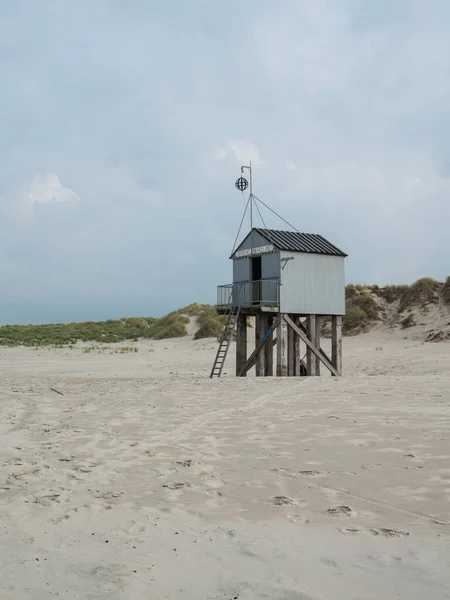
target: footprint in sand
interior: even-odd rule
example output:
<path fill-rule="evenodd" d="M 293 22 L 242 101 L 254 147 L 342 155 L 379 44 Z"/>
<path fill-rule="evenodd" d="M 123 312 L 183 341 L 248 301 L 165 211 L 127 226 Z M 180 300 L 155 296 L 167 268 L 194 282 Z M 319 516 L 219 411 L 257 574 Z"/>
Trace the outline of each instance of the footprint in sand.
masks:
<path fill-rule="evenodd" d="M 94 462 L 89 462 L 85 464 L 81 463 L 77 465 L 73 466 L 73 470 L 78 471 L 76 472 L 87 474 L 92 472 L 92 469 L 98 466 L 98 464 Z"/>
<path fill-rule="evenodd" d="M 191 487 L 191 484 L 187 482 L 176 482 L 178 483 L 169 484 L 165 484 L 161 487 L 166 488 L 171 490 L 175 490 Z"/>
<path fill-rule="evenodd" d="M 125 492 L 113 492 L 111 491 L 101 492 L 98 490 L 94 491 L 96 492 L 92 492 L 92 495 L 96 498 L 100 499 L 109 500 L 121 497 L 125 495 Z"/>
<path fill-rule="evenodd" d="M 366 535 L 378 536 L 389 537 L 406 537 L 410 535 L 409 532 L 398 530 L 386 528 L 380 528 L 362 529 L 362 530 L 350 528 L 340 529 L 341 533 L 348 535 L 357 535 L 355 534 Z"/>
<path fill-rule="evenodd" d="M 60 494 L 47 494 L 49 495 L 44 495 L 39 497 L 35 497 L 34 499 L 34 503 L 39 504 L 45 507 L 51 506 L 54 502 L 59 503 L 61 502 L 61 498 Z"/>
<path fill-rule="evenodd" d="M 288 479 L 294 479 L 296 478 L 296 474 L 292 473 L 288 469 L 284 468 L 274 468 L 270 470 L 278 476 L 281 477 Z"/>
<path fill-rule="evenodd" d="M 321 561 L 323 564 L 337 568 L 339 567 L 339 564 L 335 561 L 331 559 L 326 558 L 322 558 Z"/>
<path fill-rule="evenodd" d="M 351 517 L 356 515 L 355 511 L 353 511 L 351 507 L 344 505 L 333 508 L 328 508 L 327 511 L 330 515 L 342 517 Z"/>
<path fill-rule="evenodd" d="M 386 528 L 379 528 L 375 529 L 376 528 L 369 530 L 371 531 L 373 535 L 380 535 L 384 537 L 406 537 L 410 535 L 409 532 L 398 530 Z"/>
<path fill-rule="evenodd" d="M 381 555 L 368 555 L 367 558 L 372 561 L 375 562 L 381 566 L 386 567 L 390 567 L 402 561 L 402 558 L 397 556 Z"/>
<path fill-rule="evenodd" d="M 39 494 L 34 494 L 23 501 L 27 503 L 31 503 L 38 504 L 44 507 L 49 507 L 53 505 L 60 504 L 65 504 L 70 498 L 70 494 L 65 488 L 61 487 L 55 487 L 44 490 Z"/>
<path fill-rule="evenodd" d="M 310 523 L 309 519 L 306 518 L 301 515 L 297 514 L 289 514 L 288 516 L 287 514 L 288 519 L 291 523 L 298 524 L 308 524 Z"/>
<path fill-rule="evenodd" d="M 75 507 L 68 510 L 68 511 L 63 514 L 49 520 L 47 523 L 56 525 L 64 521 L 66 521 L 70 519 L 71 515 L 78 512 L 78 508 Z"/>
<path fill-rule="evenodd" d="M 285 496 L 275 496 L 273 499 L 273 504 L 277 506 L 290 505 L 294 505 L 295 503 L 293 500 Z"/>
<path fill-rule="evenodd" d="M 191 467 L 194 463 L 195 462 L 191 459 L 187 459 L 189 460 L 179 461 L 178 460 L 176 464 L 177 464 L 183 467 L 187 467 L 185 468 Z"/>

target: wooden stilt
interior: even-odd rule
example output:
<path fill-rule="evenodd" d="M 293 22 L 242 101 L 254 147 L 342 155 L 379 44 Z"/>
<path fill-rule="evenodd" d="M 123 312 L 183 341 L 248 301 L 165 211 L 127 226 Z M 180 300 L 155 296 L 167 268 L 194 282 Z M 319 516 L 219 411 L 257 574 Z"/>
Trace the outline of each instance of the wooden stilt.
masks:
<path fill-rule="evenodd" d="M 271 333 L 276 330 L 279 325 L 281 321 L 281 317 L 279 315 L 274 321 L 270 332 L 266 332 L 266 333 L 255 349 L 251 354 L 239 373 L 239 376 L 243 376 L 247 373 L 249 369 L 253 367 L 256 361 L 257 356 L 261 352 L 263 348 L 267 343 Z"/>
<path fill-rule="evenodd" d="M 342 316 L 331 316 L 332 344 L 331 360 L 320 346 L 321 338 L 321 317 L 317 315 L 308 315 L 304 322 L 299 315 L 291 314 L 280 314 L 275 317 L 273 314 L 262 312 L 256 314 L 255 323 L 255 349 L 247 360 L 247 320 L 245 315 L 240 314 L 237 321 L 236 350 L 236 376 L 245 376 L 249 369 L 256 366 L 256 376 L 274 376 L 274 364 L 273 345 L 277 346 L 276 359 L 276 373 L 277 377 L 292 376 L 298 376 L 302 373 L 301 368 L 301 350 L 306 344 L 306 373 L 311 376 L 320 376 L 320 362 L 335 376 L 342 376 Z M 276 329 L 276 340 L 274 333 Z"/>
<path fill-rule="evenodd" d="M 264 347 L 264 351 L 265 355 L 264 360 L 264 376 L 273 376 L 273 332 L 268 337 L 267 343 Z M 266 330 L 268 331 L 273 325 L 274 317 L 270 314 L 266 314 Z"/>
<path fill-rule="evenodd" d="M 300 338 L 298 335 L 294 335 L 294 376 L 300 376 L 301 372 L 301 353 Z M 298 326 L 301 321 L 301 319 L 298 315 L 294 315 L 293 322 Z"/>
<path fill-rule="evenodd" d="M 314 344 L 317 349 L 320 350 L 321 330 L 321 318 L 318 314 L 315 317 L 315 335 Z M 315 362 L 315 374 L 316 376 L 320 376 L 320 361 L 316 357 Z"/>
<path fill-rule="evenodd" d="M 287 346 L 288 344 L 287 353 L 288 367 L 287 376 L 295 376 L 296 355 L 295 354 L 295 342 L 298 337 L 292 329 L 293 328 L 288 328 L 287 333 Z M 291 319 L 296 319 L 295 315 L 290 315 Z"/>
<path fill-rule="evenodd" d="M 332 353 L 331 362 L 337 373 L 340 377 L 342 374 L 342 316 L 332 316 Z"/>
<path fill-rule="evenodd" d="M 236 375 L 239 376 L 246 376 L 246 372 L 245 374 L 241 375 L 240 374 L 247 360 L 247 320 L 246 315 L 241 313 L 238 318 L 236 325 Z"/>
<path fill-rule="evenodd" d="M 299 327 L 287 316 L 289 315 L 283 315 L 284 320 L 289 324 L 300 337 L 315 356 L 321 360 L 321 361 L 333 375 L 337 376 L 338 373 L 328 357 L 324 351 L 316 349 L 314 343 L 310 341 L 305 328 L 301 323 Z"/>
<path fill-rule="evenodd" d="M 255 317 L 255 348 L 257 348 L 264 336 L 266 332 L 265 323 L 265 313 L 257 313 Z M 264 375 L 264 371 L 265 353 L 261 351 L 256 357 L 255 366 L 256 376 L 259 377 Z"/>
<path fill-rule="evenodd" d="M 282 377 L 287 376 L 287 322 L 283 319 L 284 315 L 279 315 L 282 317 L 281 322 L 278 328 L 277 335 L 277 376 Z"/>
<path fill-rule="evenodd" d="M 315 315 L 308 315 L 307 320 L 307 331 L 308 337 L 311 342 L 315 347 L 316 331 L 316 322 Z M 312 350 L 309 346 L 307 349 L 307 372 L 308 376 L 316 376 L 316 357 L 312 351 Z"/>

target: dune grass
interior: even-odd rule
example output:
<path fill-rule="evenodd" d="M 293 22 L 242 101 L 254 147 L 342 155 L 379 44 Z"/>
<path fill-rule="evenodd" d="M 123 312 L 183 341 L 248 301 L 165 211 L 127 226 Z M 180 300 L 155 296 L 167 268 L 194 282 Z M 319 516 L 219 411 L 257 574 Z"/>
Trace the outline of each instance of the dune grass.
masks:
<path fill-rule="evenodd" d="M 175 311 L 158 320 L 153 326 L 151 332 L 150 337 L 157 340 L 187 336 L 187 331 L 186 326 L 189 322 L 189 317 L 181 312 L 179 311 Z"/>
<path fill-rule="evenodd" d="M 211 338 L 212 337 L 217 338 L 225 322 L 225 317 L 217 314 L 217 312 L 213 306 L 204 306 L 203 310 L 197 315 L 197 322 L 199 327 L 194 337 L 197 339 Z"/>
<path fill-rule="evenodd" d="M 346 313 L 343 320 L 343 332 L 347 334 L 365 330 L 375 321 L 379 318 L 379 307 L 368 287 L 354 285 L 351 284 L 346 287 Z"/>
<path fill-rule="evenodd" d="M 160 318 L 144 317 L 130 317 L 108 321 L 41 325 L 9 325 L 0 327 L 0 346 L 19 346 L 57 348 L 69 348 L 78 342 L 89 342 L 93 344 L 111 344 L 142 339 L 152 339 L 159 340 L 186 336 L 190 318 L 195 318 L 198 326 L 194 339 L 216 338 L 224 324 L 224 317 L 217 314 L 214 306 L 194 303 Z M 443 285 L 430 277 L 420 279 L 411 285 L 392 285 L 381 287 L 374 285 L 359 285 L 349 284 L 346 288 L 346 312 L 343 325 L 344 333 L 349 334 L 365 331 L 383 316 L 379 304 L 382 298 L 388 305 L 399 301 L 398 312 L 410 311 L 414 308 L 423 309 L 427 304 L 440 301 L 450 307 L 450 276 Z M 412 320 L 406 320 L 401 326 L 410 326 Z"/>
<path fill-rule="evenodd" d="M 216 336 L 223 318 L 218 315 L 213 306 L 194 303 L 177 311 L 172 312 L 161 318 L 143 317 L 129 317 L 116 320 L 62 324 L 36 325 L 9 325 L 0 327 L 0 346 L 17 346 L 59 348 L 70 347 L 79 342 L 90 342 L 94 344 L 110 344 L 127 341 L 136 341 L 140 339 L 151 339 L 158 340 L 187 336 L 187 326 L 191 317 L 196 317 L 200 328 L 196 335 L 196 339 Z"/>
<path fill-rule="evenodd" d="M 346 334 L 359 330 L 364 329 L 368 325 L 369 321 L 368 317 L 364 310 L 360 307 L 356 305 L 351 305 L 346 309 L 346 313 L 343 320 L 343 333 Z"/>
<path fill-rule="evenodd" d="M 90 354 L 90 353 L 105 354 L 115 354 L 138 353 L 140 348 L 133 346 L 120 346 L 116 347 L 105 345 L 99 344 L 95 344 L 83 348 L 83 353 Z"/>
<path fill-rule="evenodd" d="M 401 299 L 408 291 L 410 288 L 410 286 L 405 284 L 406 285 L 388 285 L 383 287 L 375 286 L 371 286 L 371 290 L 374 294 L 383 299 L 389 304 Z"/>
<path fill-rule="evenodd" d="M 438 301 L 438 294 L 442 284 L 434 279 L 429 277 L 423 277 L 412 284 L 401 297 L 399 307 L 399 312 L 402 312 L 412 307 L 423 308 L 428 304 Z"/>
<path fill-rule="evenodd" d="M 0 327 L 0 345 L 9 346 L 66 346 L 81 342 L 113 343 L 152 337 L 152 331 L 157 319 L 149 318 L 123 318 L 125 319 L 94 322 L 90 322 L 62 324 L 36 325 L 9 325 Z"/>
<path fill-rule="evenodd" d="M 442 289 L 442 297 L 443 301 L 446 306 L 450 306 L 450 277 L 449 275 L 446 279 L 446 280 Z"/>

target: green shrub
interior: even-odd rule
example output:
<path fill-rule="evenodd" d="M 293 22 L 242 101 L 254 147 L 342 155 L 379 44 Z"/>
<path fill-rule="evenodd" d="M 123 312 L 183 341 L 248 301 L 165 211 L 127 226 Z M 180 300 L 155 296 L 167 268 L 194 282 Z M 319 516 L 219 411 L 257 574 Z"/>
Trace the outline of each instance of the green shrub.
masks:
<path fill-rule="evenodd" d="M 368 316 L 364 310 L 359 306 L 355 305 L 351 305 L 346 309 L 346 313 L 343 322 L 343 333 L 349 333 L 359 329 L 365 328 L 369 324 L 370 320 Z"/>
<path fill-rule="evenodd" d="M 361 292 L 350 300 L 349 303 L 351 307 L 357 307 L 363 310 L 366 314 L 369 320 L 376 320 L 379 316 L 379 308 L 376 302 L 371 294 L 366 291 Z"/>
<path fill-rule="evenodd" d="M 199 328 L 194 337 L 194 339 L 201 339 L 213 337 L 217 338 L 225 323 L 225 316 L 219 315 L 214 307 L 210 306 L 203 306 L 197 315 L 197 321 Z"/>
<path fill-rule="evenodd" d="M 180 337 L 183 337 L 187 335 L 187 330 L 186 326 L 189 322 L 189 317 L 178 311 L 169 314 L 155 322 L 151 330 L 151 337 L 156 340 Z"/>
<path fill-rule="evenodd" d="M 211 337 L 217 338 L 222 328 L 221 323 L 216 319 L 212 317 L 207 317 L 209 318 L 204 319 L 194 337 L 196 339 L 213 338 Z"/>
<path fill-rule="evenodd" d="M 132 317 L 130 318 L 125 318 L 121 319 L 121 320 L 125 326 L 126 327 L 130 329 L 136 329 L 140 330 L 143 329 L 147 329 L 151 326 L 148 320 L 143 318 L 136 317 Z"/>
<path fill-rule="evenodd" d="M 346 314 L 343 321 L 343 333 L 349 333 L 358 330 L 364 329 L 372 322 L 379 318 L 379 309 L 378 305 L 370 291 L 370 286 L 362 286 L 348 285 L 346 288 Z"/>
<path fill-rule="evenodd" d="M 345 289 L 345 296 L 346 300 L 351 300 L 355 297 L 362 291 L 365 289 L 362 285 L 348 284 Z"/>

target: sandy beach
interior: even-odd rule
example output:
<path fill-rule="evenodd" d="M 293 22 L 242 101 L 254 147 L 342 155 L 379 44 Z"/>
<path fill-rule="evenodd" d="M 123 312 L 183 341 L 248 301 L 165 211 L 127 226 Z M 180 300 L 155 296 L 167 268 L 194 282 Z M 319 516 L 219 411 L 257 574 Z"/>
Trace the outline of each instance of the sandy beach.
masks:
<path fill-rule="evenodd" d="M 450 597 L 450 344 L 421 342 L 396 333 L 375 332 L 344 340 L 344 377 L 235 379 L 232 353 L 220 380 L 208 379 L 217 343 L 189 338 L 136 344 L 138 353 L 83 352 L 83 345 L 72 349 L 0 349 L 0 540 L 0 598 L 6 600 L 75 599 L 272 600 L 368 600 L 413 599 L 442 600 Z"/>

